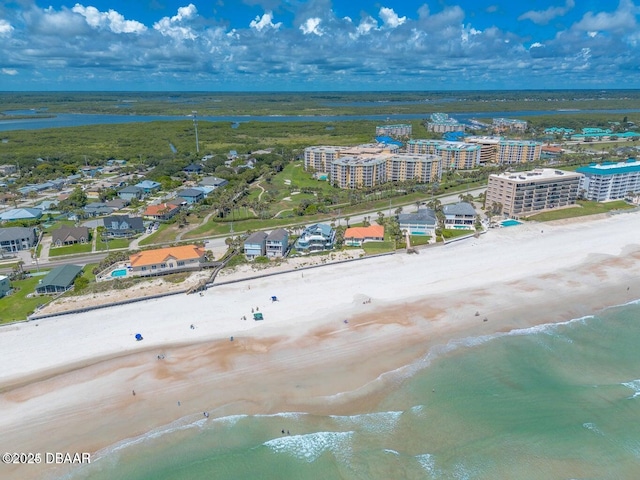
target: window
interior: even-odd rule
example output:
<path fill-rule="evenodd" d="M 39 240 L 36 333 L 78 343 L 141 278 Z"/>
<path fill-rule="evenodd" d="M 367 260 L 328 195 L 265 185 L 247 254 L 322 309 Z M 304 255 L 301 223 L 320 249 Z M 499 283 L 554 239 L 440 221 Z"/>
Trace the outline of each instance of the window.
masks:
<path fill-rule="evenodd" d="M 159 266 L 162 268 L 166 268 L 167 264 L 166 266 L 166 263 L 163 263 Z"/>
<path fill-rule="evenodd" d="M 185 264 L 185 262 L 183 261 L 178 261 L 177 264 L 177 266 L 184 266 Z"/>

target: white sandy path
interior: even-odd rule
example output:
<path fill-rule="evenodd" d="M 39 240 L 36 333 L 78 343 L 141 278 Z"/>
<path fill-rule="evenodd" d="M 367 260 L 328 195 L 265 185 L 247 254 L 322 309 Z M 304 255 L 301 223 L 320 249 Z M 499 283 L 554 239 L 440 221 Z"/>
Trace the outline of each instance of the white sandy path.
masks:
<path fill-rule="evenodd" d="M 640 211 L 592 221 L 562 225 L 529 224 L 491 231 L 482 237 L 422 251 L 419 255 L 400 254 L 292 273 L 212 288 L 202 297 L 195 295 L 181 295 L 9 326 L 0 328 L 0 357 L 3 367 L 0 373 L 0 385 L 10 384 L 24 377 L 92 359 L 133 352 L 155 346 L 180 344 L 241 335 L 302 334 L 307 327 L 319 324 L 330 318 L 334 320 L 383 305 L 411 301 L 427 295 L 435 295 L 491 286 L 573 267 L 588 261 L 597 261 L 599 255 L 619 256 L 627 247 L 638 247 L 640 228 Z M 255 323 L 251 318 L 251 308 L 258 305 L 266 320 Z M 145 341 L 135 342 L 134 333 L 142 333 Z M 276 294 L 281 301 L 272 304 L 269 299 Z M 371 305 L 361 303 L 368 298 L 372 299 Z"/>

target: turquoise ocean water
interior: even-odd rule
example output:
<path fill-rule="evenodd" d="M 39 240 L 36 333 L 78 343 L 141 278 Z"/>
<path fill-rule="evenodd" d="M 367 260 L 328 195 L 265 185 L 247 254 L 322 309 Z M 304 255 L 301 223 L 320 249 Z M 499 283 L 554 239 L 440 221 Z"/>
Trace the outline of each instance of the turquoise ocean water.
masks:
<path fill-rule="evenodd" d="M 422 361 L 409 378 L 398 379 L 397 386 L 380 404 L 378 411 L 351 416 L 314 416 L 302 412 L 265 416 L 238 416 L 221 419 L 186 420 L 115 447 L 88 468 L 75 472 L 70 478 L 149 480 L 200 479 L 570 479 L 640 479 L 640 304 L 631 304 L 606 310 L 590 317 L 487 337 L 465 339 Z"/>

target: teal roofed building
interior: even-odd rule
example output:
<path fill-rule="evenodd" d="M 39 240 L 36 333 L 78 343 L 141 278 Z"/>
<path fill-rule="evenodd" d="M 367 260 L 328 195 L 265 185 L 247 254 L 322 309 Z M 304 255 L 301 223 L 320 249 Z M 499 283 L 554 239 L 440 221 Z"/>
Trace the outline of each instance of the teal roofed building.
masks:
<path fill-rule="evenodd" d="M 544 130 L 544 133 L 550 135 L 555 135 L 568 136 L 576 132 L 575 131 L 574 129 L 559 127 L 549 127 Z"/>
<path fill-rule="evenodd" d="M 69 264 L 57 267 L 52 270 L 45 276 L 37 287 L 36 292 L 40 294 L 62 293 L 70 289 L 73 285 L 76 278 L 81 274 L 83 267 L 76 265 Z"/>
<path fill-rule="evenodd" d="M 623 199 L 631 193 L 640 193 L 640 161 L 633 159 L 629 159 L 624 162 L 604 162 L 600 164 L 593 163 L 586 167 L 577 168 L 576 172 L 582 174 L 583 176 L 580 182 L 580 190 L 585 199 L 594 201 L 603 202 L 612 200 Z"/>
<path fill-rule="evenodd" d="M 334 245 L 336 232 L 330 225 L 324 224 L 315 224 L 306 227 L 296 242 L 295 245 L 296 250 L 303 252 L 313 252 L 333 249 Z"/>

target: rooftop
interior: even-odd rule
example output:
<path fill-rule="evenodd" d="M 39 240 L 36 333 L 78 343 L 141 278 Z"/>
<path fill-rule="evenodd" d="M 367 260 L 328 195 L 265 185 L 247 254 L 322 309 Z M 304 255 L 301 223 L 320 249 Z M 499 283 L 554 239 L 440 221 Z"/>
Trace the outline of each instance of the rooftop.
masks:
<path fill-rule="evenodd" d="M 367 227 L 351 227 L 346 229 L 344 233 L 344 238 L 357 238 L 362 239 L 370 237 L 384 237 L 384 226 L 380 225 L 371 225 Z"/>
<path fill-rule="evenodd" d="M 71 285 L 77 275 L 82 271 L 83 267 L 81 266 L 70 264 L 57 267 L 52 270 L 43 278 L 41 283 L 38 286 L 38 288 L 49 286 L 56 286 L 67 287 Z"/>
<path fill-rule="evenodd" d="M 456 204 L 448 205 L 443 206 L 443 213 L 446 215 L 463 215 L 472 216 L 476 215 L 476 211 L 472 205 L 466 202 L 461 202 Z"/>
<path fill-rule="evenodd" d="M 144 251 L 139 252 L 130 256 L 130 262 L 132 267 L 157 264 L 165 261 L 170 258 L 180 261 L 181 260 L 191 260 L 201 258 L 205 255 L 205 250 L 201 247 L 194 245 L 184 245 L 186 246 L 169 247 Z"/>
<path fill-rule="evenodd" d="M 549 180 L 555 178 L 578 178 L 583 175 L 580 173 L 547 168 L 537 169 L 531 171 L 521 172 L 512 172 L 514 173 L 507 172 L 499 174 L 491 174 L 490 177 L 519 182 L 528 182 L 544 180 Z"/>
<path fill-rule="evenodd" d="M 636 172 L 640 172 L 640 161 L 633 159 L 628 159 L 627 161 L 614 163 L 615 162 L 604 162 L 600 164 L 591 164 L 586 167 L 580 167 L 575 171 L 583 174 L 608 175 L 629 173 Z"/>

